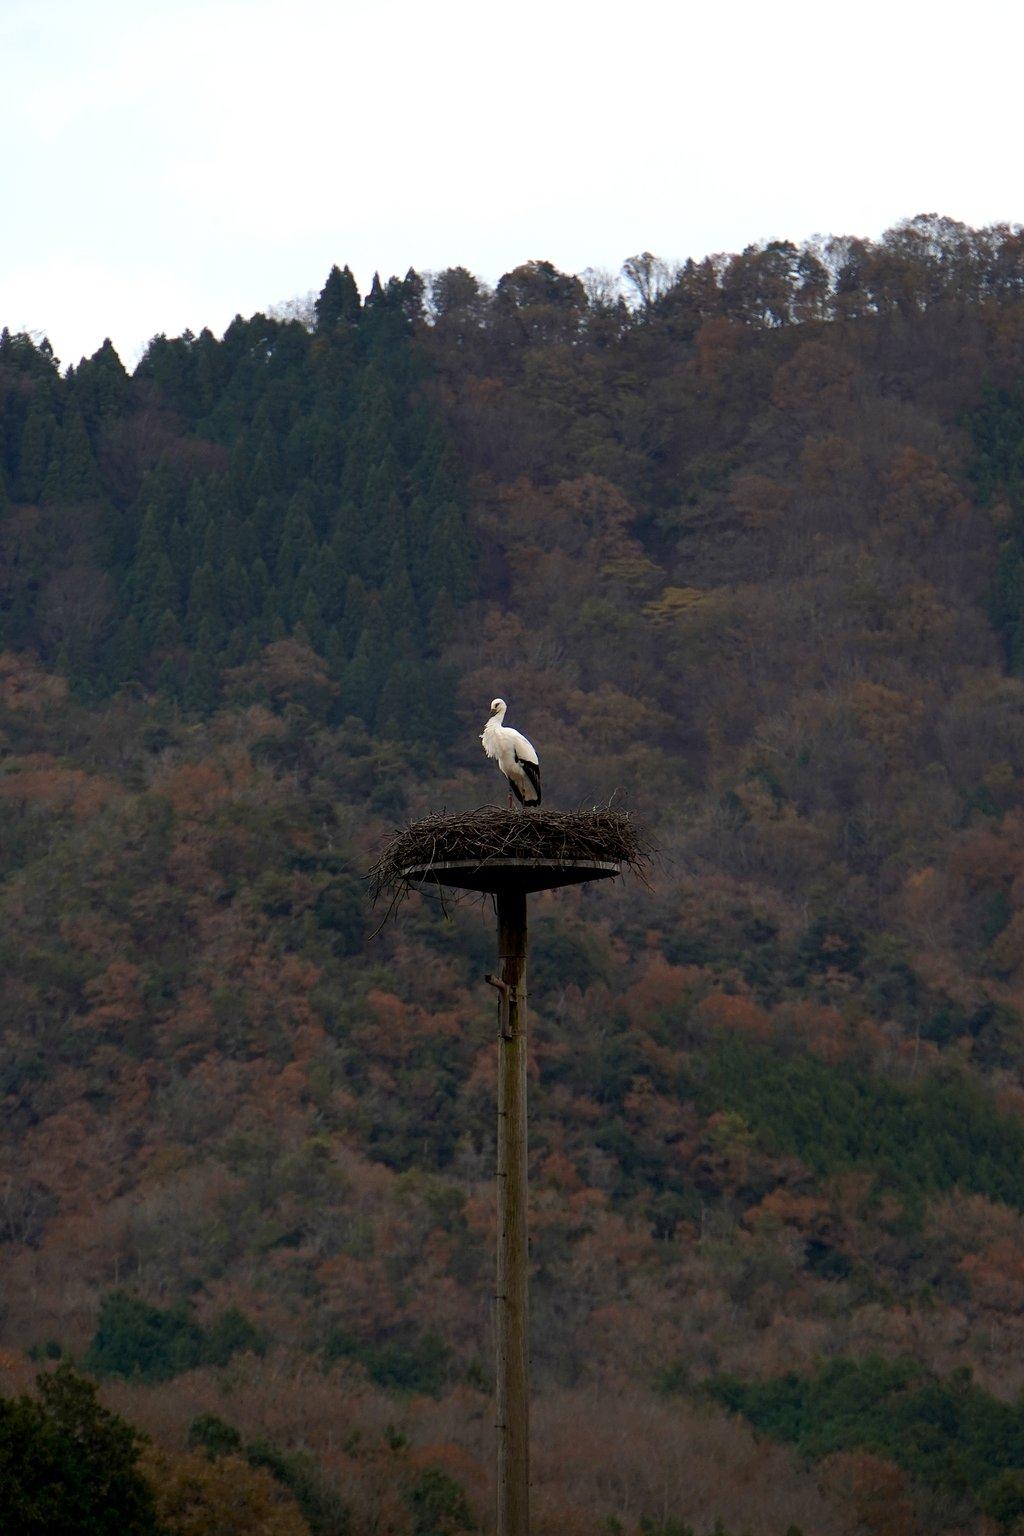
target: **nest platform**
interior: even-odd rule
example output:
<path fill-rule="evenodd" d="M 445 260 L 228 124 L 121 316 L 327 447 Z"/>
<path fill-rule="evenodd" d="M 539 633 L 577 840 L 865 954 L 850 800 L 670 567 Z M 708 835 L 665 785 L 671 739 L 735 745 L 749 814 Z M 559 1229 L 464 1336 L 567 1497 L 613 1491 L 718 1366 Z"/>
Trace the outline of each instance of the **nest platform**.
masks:
<path fill-rule="evenodd" d="M 642 835 L 627 813 L 609 809 L 567 812 L 540 809 L 520 810 L 485 807 L 466 813 L 434 816 L 407 824 L 388 841 L 368 876 L 374 901 L 387 894 L 393 899 L 416 885 L 431 884 L 492 893 L 516 890 L 526 893 L 619 876 L 626 869 L 645 880 L 650 857 Z"/>

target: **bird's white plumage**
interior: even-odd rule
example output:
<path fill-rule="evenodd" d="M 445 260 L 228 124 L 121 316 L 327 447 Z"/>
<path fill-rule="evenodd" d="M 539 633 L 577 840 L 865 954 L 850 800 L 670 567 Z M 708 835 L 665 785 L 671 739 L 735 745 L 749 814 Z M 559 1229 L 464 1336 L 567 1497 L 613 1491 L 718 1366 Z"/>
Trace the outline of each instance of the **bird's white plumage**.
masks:
<path fill-rule="evenodd" d="M 520 732 L 503 724 L 507 706 L 503 700 L 495 699 L 491 706 L 491 715 L 480 737 L 486 755 L 496 761 L 513 791 L 523 804 L 539 804 L 541 799 L 539 761 L 537 753 L 531 742 Z"/>

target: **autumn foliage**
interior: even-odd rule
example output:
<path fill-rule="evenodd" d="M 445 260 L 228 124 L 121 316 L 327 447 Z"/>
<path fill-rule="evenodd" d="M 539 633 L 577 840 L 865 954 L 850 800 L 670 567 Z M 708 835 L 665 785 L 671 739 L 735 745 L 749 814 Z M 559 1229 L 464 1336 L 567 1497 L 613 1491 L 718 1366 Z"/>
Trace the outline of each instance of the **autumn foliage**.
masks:
<path fill-rule="evenodd" d="M 531 902 L 531 1275 L 537 1536 L 703 1536 L 716 1527 L 757 1536 L 995 1536 L 1024 1519 L 1024 1335 L 1024 244 L 1017 228 L 973 229 L 926 215 L 871 241 L 772 242 L 674 269 L 646 253 L 627 264 L 625 286 L 527 261 L 490 290 L 463 269 L 381 283 L 364 300 L 338 268 L 305 320 L 255 316 L 213 335 L 156 338 L 131 378 L 109 346 L 65 374 L 31 337 L 0 337 L 0 1222 L 5 1298 L 0 1327 L 0 1392 L 18 1434 L 41 1434 L 45 1384 L 69 1356 L 100 1384 L 71 1392 L 151 1438 L 126 1441 L 128 1492 L 165 1530 L 413 1536 L 491 1529 L 494 1075 L 492 912 L 417 895 L 378 933 L 363 874 L 398 823 L 503 799 L 476 738 L 496 692 L 540 749 L 549 803 L 559 810 L 627 805 L 659 847 L 650 890 L 620 881 Z"/>

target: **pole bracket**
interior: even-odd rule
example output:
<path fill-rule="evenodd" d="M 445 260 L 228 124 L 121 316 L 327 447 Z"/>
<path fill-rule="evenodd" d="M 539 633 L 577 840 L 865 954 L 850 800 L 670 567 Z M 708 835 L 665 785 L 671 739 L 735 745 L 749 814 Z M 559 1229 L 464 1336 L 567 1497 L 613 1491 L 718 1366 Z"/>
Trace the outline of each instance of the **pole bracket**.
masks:
<path fill-rule="evenodd" d="M 485 981 L 499 992 L 499 1034 L 501 1039 L 508 1043 L 516 1037 L 510 1026 L 510 1010 L 518 1004 L 519 993 L 516 987 L 507 983 L 501 978 L 489 973 L 485 977 Z"/>

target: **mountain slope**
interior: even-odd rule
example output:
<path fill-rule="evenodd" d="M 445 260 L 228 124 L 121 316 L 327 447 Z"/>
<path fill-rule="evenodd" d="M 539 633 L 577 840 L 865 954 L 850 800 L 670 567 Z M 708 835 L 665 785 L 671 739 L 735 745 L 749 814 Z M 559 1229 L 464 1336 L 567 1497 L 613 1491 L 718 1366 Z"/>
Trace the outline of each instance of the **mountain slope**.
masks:
<path fill-rule="evenodd" d="M 565 892 L 537 903 L 531 954 L 534 1360 L 541 1423 L 538 1530 L 587 1531 L 612 1516 L 633 1536 L 641 1516 L 765 1532 L 850 1530 L 870 1486 L 922 1532 L 1016 1518 L 986 1462 L 951 1490 L 928 1482 L 930 1461 L 832 1434 L 823 1471 L 762 1443 L 704 1398 L 706 1382 L 733 1408 L 775 1400 L 761 1380 L 791 1371 L 812 1397 L 820 1359 L 908 1353 L 940 1385 L 973 1370 L 972 1413 L 1020 1393 L 1024 717 L 1020 651 L 1024 318 L 1021 236 L 917 219 L 879 241 L 756 248 L 655 281 L 633 308 L 538 261 L 506 274 L 492 294 L 461 270 L 377 286 L 364 302 L 336 268 L 308 325 L 256 316 L 215 337 L 157 338 L 130 380 L 109 347 L 63 377 L 45 348 L 6 333 L 0 345 L 4 500 L 0 526 L 0 821 L 5 1344 L 12 1381 L 46 1341 L 139 1369 L 110 1399 L 179 1452 L 191 1417 L 213 1411 L 284 1448 L 312 1447 L 363 1532 L 396 1472 L 387 1423 L 487 1509 L 493 1074 L 490 914 L 414 900 L 379 934 L 360 879 L 372 846 L 402 816 L 481 803 L 502 793 L 475 740 L 496 692 L 539 747 L 554 805 L 627 797 L 662 849 L 654 888 Z M 112 1355 L 94 1344 L 102 1317 L 118 1321 Z M 610 1402 L 620 1419 L 616 1458 L 605 1457 Z M 1024 1471 L 1013 1448 L 993 1467 Z M 414 1529 L 408 1501 L 391 1528 Z"/>

